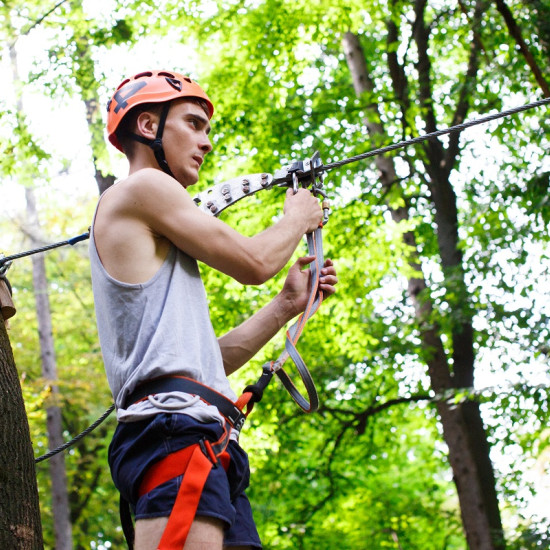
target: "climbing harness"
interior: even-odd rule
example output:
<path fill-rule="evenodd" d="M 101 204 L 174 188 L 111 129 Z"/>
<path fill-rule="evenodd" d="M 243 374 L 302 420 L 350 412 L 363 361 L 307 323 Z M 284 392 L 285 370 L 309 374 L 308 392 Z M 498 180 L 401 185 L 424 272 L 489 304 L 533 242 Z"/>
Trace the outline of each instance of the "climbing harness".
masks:
<path fill-rule="evenodd" d="M 229 443 L 231 431 L 226 423 L 222 434 L 217 441 L 211 442 L 207 438 L 203 438 L 196 443 L 167 455 L 166 457 L 155 463 L 148 469 L 140 484 L 138 498 L 142 497 L 159 486 L 177 477 L 182 476 L 174 504 L 158 546 L 156 550 L 181 550 L 184 546 L 196 513 L 207 478 L 213 468 L 223 467 L 227 473 L 231 458 L 226 449 Z M 120 500 L 120 514 L 122 527 L 128 546 L 129 550 L 133 550 L 135 534 L 129 504 L 121 495 Z"/>
<path fill-rule="evenodd" d="M 321 228 L 328 222 L 330 209 L 323 187 L 323 177 L 326 172 L 344 165 L 411 145 L 549 103 L 548 99 L 539 101 L 381 148 L 323 166 L 317 152 L 311 158 L 284 166 L 273 175 L 265 173 L 236 178 L 219 184 L 195 196 L 194 201 L 204 212 L 216 216 L 232 204 L 261 190 L 276 187 L 292 187 L 295 194 L 300 187 L 310 188 L 314 195 L 323 197 L 323 224 L 307 236 L 308 253 L 315 258 L 311 266 L 311 286 L 305 310 L 286 333 L 285 348 L 276 360 L 265 363 L 258 383 L 246 387 L 235 404 L 214 390 L 195 381 L 181 376 L 167 377 L 149 381 L 136 389 L 126 400 L 125 407 L 156 393 L 179 390 L 198 396 L 208 403 L 215 405 L 227 421 L 221 438 L 213 443 L 205 439 L 169 455 L 151 467 L 141 482 L 139 496 L 143 496 L 160 485 L 178 476 L 183 476 L 168 522 L 157 550 L 174 550 L 183 548 L 195 516 L 205 483 L 212 468 L 223 467 L 227 472 L 229 456 L 226 450 L 231 432 L 230 427 L 240 430 L 256 402 L 260 401 L 266 387 L 275 373 L 297 404 L 307 413 L 317 410 L 319 402 L 314 382 L 296 346 L 306 323 L 318 309 L 324 297 L 319 287 L 320 270 L 324 265 Z M 115 146 L 120 147 L 115 135 L 118 112 L 127 108 L 128 102 L 145 86 L 143 78 L 151 79 L 174 88 L 176 94 L 182 92 L 170 75 L 143 73 L 121 84 L 108 106 L 112 129 L 109 137 Z M 8 257 L 0 256 L 0 276 L 4 276 L 14 259 L 69 244 L 73 245 L 89 237 L 87 233 L 72 239 Z M 121 496 L 120 513 L 123 529 L 129 548 L 133 549 L 134 532 L 129 505 Z M 308 397 L 301 394 L 283 367 L 289 356 L 294 361 Z M 162 149 L 162 127 L 155 141 L 145 142 L 152 147 L 162 170 L 170 174 Z M 44 460 L 66 448 L 93 429 L 92 426 L 72 441 L 45 455 L 36 461 Z M 94 425 L 95 427 L 108 416 L 114 407 L 110 408 Z M 167 102 L 161 118 L 164 123 L 169 106 Z M 188 79 L 186 86 L 196 85 Z"/>

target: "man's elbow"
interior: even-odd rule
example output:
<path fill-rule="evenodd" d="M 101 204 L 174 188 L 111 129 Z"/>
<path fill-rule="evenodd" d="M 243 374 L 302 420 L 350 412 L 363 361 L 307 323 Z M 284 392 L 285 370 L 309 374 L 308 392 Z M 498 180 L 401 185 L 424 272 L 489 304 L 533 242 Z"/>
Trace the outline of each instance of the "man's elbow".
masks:
<path fill-rule="evenodd" d="M 255 267 L 242 273 L 235 277 L 238 282 L 244 285 L 260 285 L 264 283 L 270 279 L 274 275 L 261 267 Z"/>
<path fill-rule="evenodd" d="M 276 275 L 277 271 L 266 259 L 258 257 L 259 258 L 250 257 L 245 269 L 240 270 L 235 279 L 242 284 L 247 285 L 261 285 Z"/>

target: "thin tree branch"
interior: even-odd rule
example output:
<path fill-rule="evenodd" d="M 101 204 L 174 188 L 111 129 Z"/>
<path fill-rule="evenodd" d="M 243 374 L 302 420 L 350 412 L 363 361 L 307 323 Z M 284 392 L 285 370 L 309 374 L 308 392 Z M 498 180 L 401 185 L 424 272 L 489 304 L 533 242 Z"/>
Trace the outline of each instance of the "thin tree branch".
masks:
<path fill-rule="evenodd" d="M 419 86 L 419 97 L 423 118 L 426 124 L 426 131 L 431 133 L 437 130 L 437 124 L 433 102 L 431 86 L 431 63 L 428 52 L 429 48 L 429 37 L 430 31 L 424 20 L 426 4 L 426 0 L 416 0 L 414 8 L 415 14 L 415 21 L 413 30 L 415 42 L 417 46 L 418 58 L 417 66 Z M 441 158 L 443 157 L 443 147 L 441 143 L 437 138 L 429 141 L 426 145 L 426 150 L 432 166 L 439 166 Z"/>
<path fill-rule="evenodd" d="M 545 79 L 541 70 L 522 36 L 520 27 L 517 24 L 511 11 L 505 1 L 506 0 L 495 0 L 497 9 L 504 19 L 511 35 L 514 39 L 534 75 L 537 82 L 543 92 L 545 97 L 550 97 L 550 87 L 548 83 Z"/>
<path fill-rule="evenodd" d="M 31 24 L 28 28 L 21 33 L 18 38 L 21 36 L 25 36 L 29 34 L 31 30 L 39 25 L 50 15 L 59 7 L 64 3 L 69 0 L 60 0 L 57 4 L 48 11 L 38 19 Z"/>
<path fill-rule="evenodd" d="M 485 8 L 485 0 L 477 0 L 475 8 L 472 23 L 472 30 L 474 37 L 470 47 L 470 52 L 467 70 L 464 76 L 464 81 L 460 92 L 459 97 L 451 125 L 453 126 L 463 123 L 469 110 L 471 93 L 476 81 L 479 64 L 479 41 L 475 37 L 479 35 L 478 30 Z M 459 152 L 459 142 L 461 133 L 457 132 L 449 137 L 449 143 L 445 157 L 445 165 L 447 174 L 449 174 L 453 168 Z"/>

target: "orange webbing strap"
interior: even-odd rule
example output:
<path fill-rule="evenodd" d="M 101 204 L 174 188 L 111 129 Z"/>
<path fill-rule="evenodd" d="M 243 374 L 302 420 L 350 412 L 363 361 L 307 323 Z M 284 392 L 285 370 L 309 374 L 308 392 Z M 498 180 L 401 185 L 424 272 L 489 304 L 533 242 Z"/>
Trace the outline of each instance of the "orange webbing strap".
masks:
<path fill-rule="evenodd" d="M 273 375 L 271 368 L 271 364 L 268 363 L 262 366 L 262 374 L 258 381 L 255 384 L 247 386 L 244 390 L 242 394 L 238 399 L 235 404 L 243 413 L 247 417 L 253 409 L 254 404 L 262 399 L 263 392 L 269 383 Z"/>
<path fill-rule="evenodd" d="M 320 271 L 324 263 L 322 244 L 322 230 L 320 226 L 314 232 L 307 235 L 309 254 L 315 256 L 315 260 L 311 263 L 311 279 L 312 283 L 308 300 L 305 310 L 287 332 L 285 344 L 285 350 L 273 364 L 272 368 L 297 404 L 306 412 L 314 412 L 318 407 L 319 403 L 316 388 L 310 373 L 298 351 L 296 345 L 308 320 L 316 313 L 323 300 L 323 293 L 319 288 Z M 308 400 L 302 396 L 282 366 L 289 355 L 296 366 L 307 393 Z"/>
<path fill-rule="evenodd" d="M 281 381 L 296 403 L 306 412 L 312 412 L 317 410 L 319 403 L 316 388 L 308 369 L 296 348 L 296 345 L 309 318 L 317 311 L 323 300 L 323 292 L 319 290 L 319 283 L 320 271 L 324 265 L 321 226 L 313 232 L 306 235 L 307 239 L 309 255 L 316 256 L 310 267 L 311 271 L 311 287 L 310 292 L 305 310 L 287 332 L 284 350 L 276 361 L 272 361 L 264 365 L 262 377 L 256 385 L 247 387 L 236 404 L 242 411 L 246 405 L 245 415 L 249 414 L 255 402 L 259 401 L 262 392 L 274 373 L 278 375 Z M 289 356 L 294 362 L 306 390 L 308 399 L 302 396 L 286 372 L 281 368 Z M 259 398 L 254 390 L 258 390 Z"/>
<path fill-rule="evenodd" d="M 184 546 L 196 513 L 205 483 L 212 468 L 217 467 L 220 462 L 226 471 L 229 465 L 229 456 L 225 449 L 229 441 L 229 430 L 225 430 L 220 440 L 213 444 L 205 440 L 173 453 L 153 465 L 147 472 L 140 487 L 139 497 L 141 497 L 160 485 L 178 476 L 184 475 L 171 513 L 167 524 L 158 546 L 158 550 L 182 550 Z"/>

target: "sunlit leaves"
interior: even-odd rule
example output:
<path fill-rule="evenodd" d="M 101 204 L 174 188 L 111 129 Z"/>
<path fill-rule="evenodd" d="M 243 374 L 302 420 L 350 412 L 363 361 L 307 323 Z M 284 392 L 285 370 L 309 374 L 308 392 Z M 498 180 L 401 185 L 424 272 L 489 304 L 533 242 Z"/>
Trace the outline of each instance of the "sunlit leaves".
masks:
<path fill-rule="evenodd" d="M 464 548 L 454 493 L 433 409 L 422 402 L 403 403 L 369 414 L 389 400 L 430 394 L 419 330 L 405 287 L 411 272 L 411 249 L 402 243 L 402 232 L 413 230 L 433 310 L 429 320 L 438 324 L 447 354 L 452 355 L 452 330 L 461 315 L 474 315 L 477 384 L 483 386 L 493 370 L 504 386 L 481 397 L 492 440 L 501 455 L 514 451 L 500 482 L 505 500 L 515 506 L 522 503 L 520 471 L 525 456 L 534 458 L 547 447 L 548 396 L 546 392 L 549 331 L 548 287 L 548 124 L 542 108 L 504 119 L 460 136 L 461 156 L 450 179 L 458 198 L 460 243 L 468 295 L 466 300 L 441 267 L 423 146 L 409 147 L 394 153 L 399 180 L 386 192 L 370 159 L 329 173 L 324 184 L 334 210 L 324 231 L 326 256 L 335 260 L 340 281 L 337 296 L 327 301 L 307 326 L 298 346 L 317 383 L 322 405 L 319 415 L 303 416 L 276 379 L 249 420 L 242 442 L 250 452 L 253 472 L 252 499 L 266 548 L 365 548 L 365 540 L 374 548 Z M 65 2 L 39 26 L 48 39 L 32 70 L 29 84 L 60 101 L 69 95 L 90 101 L 93 155 L 107 165 L 99 103 L 108 93 L 103 84 L 107 71 L 100 60 L 123 51 L 131 41 L 157 36 L 164 52 L 184 43 L 197 46 L 197 59 L 181 59 L 179 69 L 193 68 L 216 105 L 212 136 L 215 150 L 202 168 L 200 187 L 248 173 L 272 172 L 291 159 L 308 158 L 316 149 L 328 163 L 425 132 L 425 111 L 418 101 L 418 53 L 415 46 L 413 4 L 406 0 L 387 2 L 308 2 L 301 0 L 154 2 L 110 1 L 102 11 L 95 2 Z M 480 68 L 475 85 L 467 88 L 471 118 L 522 103 L 540 94 L 491 2 L 475 35 L 472 29 L 473 1 L 427 3 L 433 100 L 439 128 L 451 124 L 472 43 L 478 47 Z M 110 400 L 99 355 L 85 253 L 78 249 L 50 253 L 47 260 L 68 439 L 105 410 Z M 114 504 L 116 496 L 106 472 L 105 449 L 110 427 L 106 426 L 67 455 L 78 544 L 105 541 L 122 546 Z M 43 405 L 49 391 L 37 373 L 37 343 L 28 265 L 23 261 L 12 270 L 18 313 L 10 334 L 16 352 L 37 452 L 44 450 Z M 269 300 L 280 288 L 284 274 L 261 288 L 247 288 L 203 267 L 215 330 L 221 335 Z M 24 183 L 35 170 L 47 174 L 48 147 L 34 138 L 26 123 L 6 108 L 2 116 L 2 172 Z M 284 199 L 280 189 L 254 195 L 221 216 L 245 235 L 260 231 L 280 215 Z M 89 224 L 93 209 L 60 208 L 58 198 L 44 197 L 44 225 L 53 240 L 82 232 Z M 341 46 L 342 32 L 358 33 L 376 90 L 356 100 Z M 511 2 L 540 66 L 547 72 L 545 21 L 545 1 Z M 276 357 L 284 345 L 283 332 L 231 380 L 236 390 L 255 380 L 263 361 Z M 1 14 L 10 14 L 20 36 L 45 12 L 42 6 L 11 1 Z M 409 207 L 410 221 L 396 225 L 387 214 L 385 204 Z M 385 135 L 369 137 L 364 119 L 371 115 L 384 124 Z M 388 62 L 390 57 L 402 65 L 401 90 L 396 90 Z M 24 249 L 25 241 L 21 236 L 2 243 L 3 248 Z M 43 489 L 45 523 L 49 525 L 49 505 Z M 452 397 L 459 402 L 472 396 L 470 389 Z M 395 26 L 395 36 L 388 37 L 389 21 Z M 2 234 L 16 234 L 7 224 Z M 368 108 L 375 102 L 379 115 Z"/>

